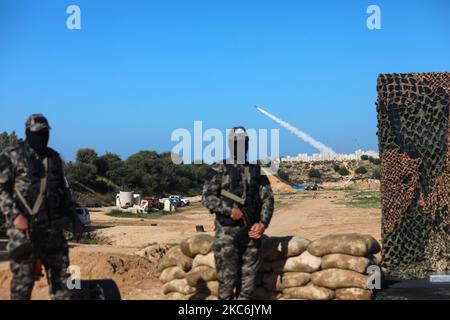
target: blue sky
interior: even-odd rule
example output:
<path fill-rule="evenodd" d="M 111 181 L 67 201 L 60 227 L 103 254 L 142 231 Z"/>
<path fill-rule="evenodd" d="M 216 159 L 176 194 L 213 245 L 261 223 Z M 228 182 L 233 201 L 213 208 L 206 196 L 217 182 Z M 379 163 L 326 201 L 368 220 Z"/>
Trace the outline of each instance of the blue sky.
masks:
<path fill-rule="evenodd" d="M 376 78 L 379 73 L 404 72 L 450 71 L 450 2 L 445 0 L 417 1 L 252 1 L 215 0 L 201 1 L 169 1 L 44 0 L 40 1 L 0 0 L 0 130 L 15 130 L 23 137 L 23 124 L 28 114 L 38 112 L 46 113 L 53 126 L 51 146 L 60 151 L 66 160 L 72 160 L 78 147 L 93 147 L 99 152 L 112 151 L 124 157 L 140 150 L 168 151 L 176 144 L 170 141 L 171 132 L 177 128 L 193 129 L 193 120 L 202 120 L 205 128 L 227 128 L 239 124 L 252 128 L 279 128 L 277 124 L 256 111 L 254 106 L 259 105 L 339 152 L 351 152 L 358 148 L 377 149 L 375 101 L 376 97 Z M 317 151 L 284 129 L 280 129 L 281 154 L 293 154 Z M 381 7 L 382 30 L 366 29 L 366 9 L 371 3 Z M 81 9 L 81 30 L 68 30 L 66 26 L 66 7 L 76 3 Z"/>

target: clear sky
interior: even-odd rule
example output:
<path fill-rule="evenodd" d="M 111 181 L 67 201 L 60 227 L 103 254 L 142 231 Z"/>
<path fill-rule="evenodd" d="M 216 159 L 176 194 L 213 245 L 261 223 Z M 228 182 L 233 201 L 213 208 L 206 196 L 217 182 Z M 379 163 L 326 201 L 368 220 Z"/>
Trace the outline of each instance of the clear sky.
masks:
<path fill-rule="evenodd" d="M 78 147 L 93 147 L 99 152 L 112 151 L 124 157 L 140 150 L 168 151 L 176 144 L 170 141 L 171 132 L 177 128 L 193 129 L 193 120 L 202 120 L 204 127 L 224 129 L 239 124 L 252 128 L 279 128 L 277 124 L 256 111 L 254 106 L 258 105 L 328 145 L 338 152 L 353 152 L 356 148 L 377 149 L 375 99 L 378 73 L 441 71 L 450 71 L 450 0 L 413 1 L 361 0 L 348 1 L 202 0 L 127 1 L 85 0 L 0 0 L 0 131 L 16 130 L 22 137 L 24 121 L 29 113 L 41 112 L 47 115 L 53 128 L 50 145 L 61 152 L 65 160 L 72 160 Z M 286 130 L 280 129 L 281 153 L 285 155 L 317 151 Z M 366 28 L 367 8 L 371 3 L 381 7 L 382 30 L 370 30 Z M 81 7 L 81 30 L 68 30 L 66 26 L 66 9 L 71 3 Z"/>

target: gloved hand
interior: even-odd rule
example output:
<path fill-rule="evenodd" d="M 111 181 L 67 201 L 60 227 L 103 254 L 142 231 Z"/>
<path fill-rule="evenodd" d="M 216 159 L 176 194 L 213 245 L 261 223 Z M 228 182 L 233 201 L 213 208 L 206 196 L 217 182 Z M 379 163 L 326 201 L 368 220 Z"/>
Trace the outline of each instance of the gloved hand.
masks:
<path fill-rule="evenodd" d="M 251 228 L 248 234 L 249 234 L 249 237 L 255 239 L 259 239 L 263 234 L 265 230 L 265 225 L 262 223 L 255 223 Z"/>
<path fill-rule="evenodd" d="M 28 219 L 22 214 L 18 214 L 13 221 L 13 224 L 15 228 L 23 232 L 28 240 L 30 240 L 30 236 Z"/>

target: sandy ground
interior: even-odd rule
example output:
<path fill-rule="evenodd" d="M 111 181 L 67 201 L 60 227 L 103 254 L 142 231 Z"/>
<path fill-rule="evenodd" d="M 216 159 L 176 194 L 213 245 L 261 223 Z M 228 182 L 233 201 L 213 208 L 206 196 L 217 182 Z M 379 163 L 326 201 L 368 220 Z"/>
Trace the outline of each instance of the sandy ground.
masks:
<path fill-rule="evenodd" d="M 156 219 L 116 218 L 105 215 L 111 208 L 96 209 L 91 211 L 91 220 L 99 235 L 108 240 L 109 245 L 87 245 L 71 244 L 70 256 L 72 264 L 80 265 L 82 279 L 113 279 L 118 284 L 123 299 L 162 299 L 161 285 L 157 278 L 158 275 L 153 264 L 133 254 L 139 249 L 151 244 L 176 244 L 188 236 L 195 234 L 197 225 L 202 225 L 207 233 L 214 233 L 213 216 L 197 202 L 192 203 L 191 207 L 182 210 L 181 212 Z M 267 231 L 267 235 L 298 235 L 313 240 L 328 234 L 340 232 L 358 232 L 371 234 L 380 241 L 380 228 L 381 213 L 379 209 L 369 209 L 353 208 L 337 204 L 336 200 L 342 199 L 345 195 L 343 191 L 299 191 L 293 194 L 277 194 L 276 210 L 271 225 Z M 9 299 L 9 284 L 11 276 L 8 268 L 8 264 L 4 255 L 4 240 L 0 245 L 0 299 Z M 45 279 L 41 279 L 36 285 L 33 295 L 33 299 L 48 299 L 47 287 Z"/>

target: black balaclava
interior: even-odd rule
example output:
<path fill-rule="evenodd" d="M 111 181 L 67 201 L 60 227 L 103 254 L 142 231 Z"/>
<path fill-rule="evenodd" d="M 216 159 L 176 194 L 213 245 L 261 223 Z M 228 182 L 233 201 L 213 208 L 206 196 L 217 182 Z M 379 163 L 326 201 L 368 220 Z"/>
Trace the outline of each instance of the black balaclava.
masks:
<path fill-rule="evenodd" d="M 230 130 L 229 137 L 229 141 L 230 157 L 234 162 L 236 164 L 245 164 L 247 161 L 247 157 L 249 146 L 249 138 L 246 131 L 245 127 L 238 126 L 240 127 L 235 127 Z"/>
<path fill-rule="evenodd" d="M 34 149 L 34 151 L 40 155 L 44 154 L 47 149 L 48 144 L 49 140 L 49 130 L 45 129 L 33 132 L 28 129 L 26 131 L 26 140 L 29 145 Z"/>

